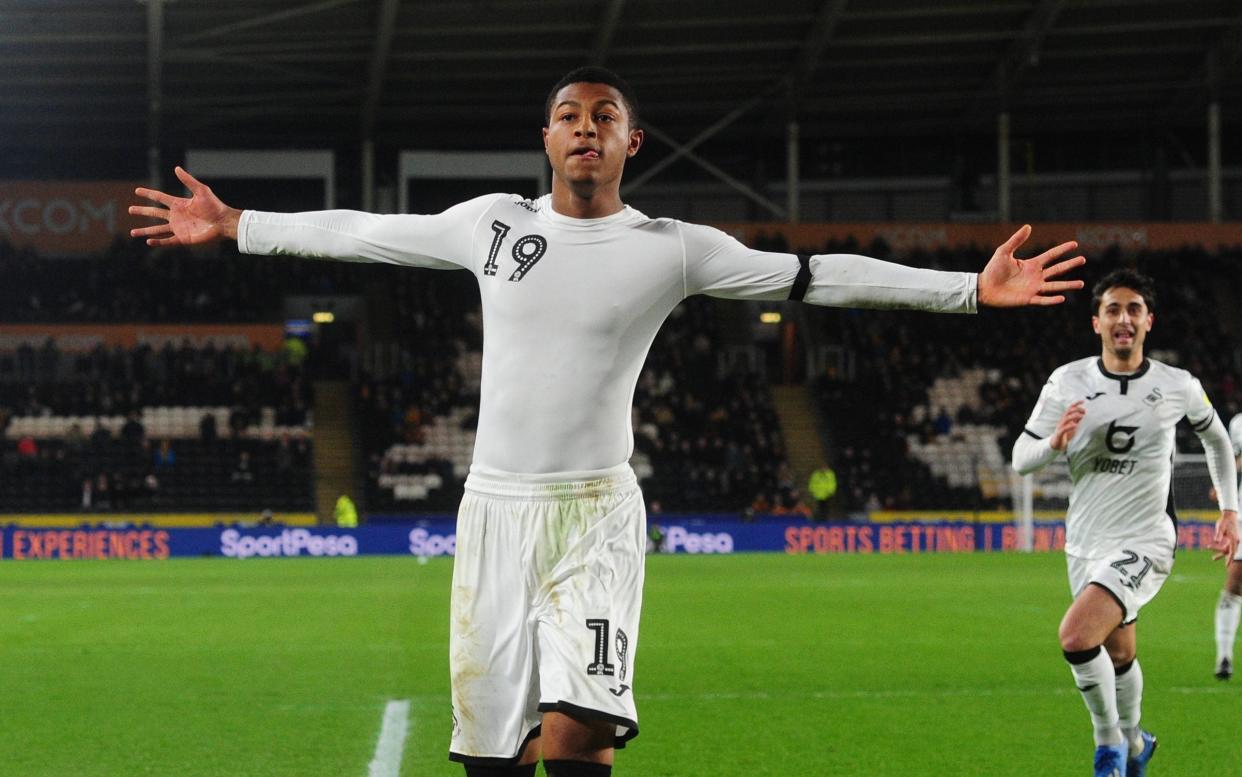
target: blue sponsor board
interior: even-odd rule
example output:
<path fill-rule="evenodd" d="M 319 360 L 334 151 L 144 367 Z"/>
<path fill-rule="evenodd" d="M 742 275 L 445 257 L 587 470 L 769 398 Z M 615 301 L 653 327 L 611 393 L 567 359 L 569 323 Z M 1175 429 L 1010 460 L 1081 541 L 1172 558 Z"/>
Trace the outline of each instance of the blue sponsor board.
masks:
<path fill-rule="evenodd" d="M 0 559 L 32 560 L 121 558 L 126 559 L 164 559 L 173 557 L 216 556 L 236 559 L 314 557 L 348 557 L 362 555 L 409 555 L 427 557 L 454 555 L 456 547 L 455 522 L 452 518 L 414 521 L 381 520 L 359 528 L 264 526 L 224 526 L 212 528 L 36 528 L 8 526 L 0 530 Z M 1015 526 L 945 522 L 870 524 L 815 523 L 799 519 L 768 518 L 746 523 L 727 516 L 663 515 L 648 522 L 659 526 L 663 538 L 655 552 L 689 554 L 724 554 L 743 552 L 900 554 L 905 553 L 985 552 L 1017 550 L 1019 539 Z M 1034 543 L 1035 550 L 1061 550 L 1064 546 L 1064 524 L 1036 524 Z"/>
<path fill-rule="evenodd" d="M 664 516 L 656 520 L 664 535 L 660 552 L 681 553 L 783 552 L 789 554 L 835 554 L 840 553 L 879 554 L 993 552 L 1019 549 L 1020 538 L 1015 525 L 981 524 L 962 522 L 910 522 L 879 524 L 820 523 L 799 519 L 771 518 L 747 521 Z M 1064 527 L 1062 523 L 1036 524 L 1034 542 L 1035 550 L 1061 550 L 1064 546 Z"/>
<path fill-rule="evenodd" d="M 165 559 L 173 557 L 216 556 L 241 559 L 286 557 L 346 557 L 362 555 L 400 555 L 431 556 L 452 555 L 455 551 L 455 523 L 446 522 L 372 526 L 349 529 L 273 526 L 160 529 L 151 527 L 124 528 L 85 527 L 72 529 L 6 526 L 0 532 L 0 559 L 31 560 L 83 559 Z"/>
<path fill-rule="evenodd" d="M 456 549 L 456 522 L 450 515 L 412 521 L 408 516 L 382 516 L 359 528 L 272 526 L 220 526 L 213 528 L 106 527 L 38 528 L 10 525 L 0 527 L 0 559 L 33 560 L 78 559 L 165 559 L 173 557 L 215 556 L 240 559 L 289 557 L 346 557 L 364 555 L 452 556 Z M 777 552 L 789 554 L 893 554 L 1015 551 L 1020 547 L 1019 530 L 1012 524 L 941 521 L 856 524 L 815 522 L 771 516 L 746 523 L 731 516 L 665 514 L 649 518 L 649 526 L 658 525 L 663 536 L 658 552 L 684 554 L 725 554 L 739 552 Z M 1183 522 L 1178 529 L 1178 547 L 1184 550 L 1206 549 L 1213 539 L 1214 525 L 1209 522 Z M 1031 543 L 1034 551 L 1063 551 L 1066 532 L 1061 522 L 1036 522 Z"/>

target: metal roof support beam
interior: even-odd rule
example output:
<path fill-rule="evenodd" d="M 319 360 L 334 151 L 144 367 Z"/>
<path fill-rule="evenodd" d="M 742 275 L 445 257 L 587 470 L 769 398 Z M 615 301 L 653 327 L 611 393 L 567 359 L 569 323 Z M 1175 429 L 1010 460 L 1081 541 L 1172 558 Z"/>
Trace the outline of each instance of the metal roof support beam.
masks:
<path fill-rule="evenodd" d="M 171 96 L 164 100 L 164 104 L 180 109 L 205 107 L 214 108 L 243 108 L 251 106 L 265 106 L 278 102 L 287 106 L 301 103 L 321 105 L 325 103 L 357 99 L 358 91 L 355 87 L 347 89 L 310 89 L 254 92 L 246 94 L 222 94 L 202 96 Z"/>
<path fill-rule="evenodd" d="M 690 156 L 693 149 L 730 125 L 743 115 L 767 99 L 770 89 L 735 108 L 696 136 L 689 142 L 682 144 L 670 138 L 644 122 L 642 127 L 659 137 L 673 147 L 673 153 L 662 159 L 621 190 L 622 197 L 635 190 L 681 158 Z"/>
<path fill-rule="evenodd" d="M 1212 223 L 1220 223 L 1223 219 L 1223 186 L 1222 179 L 1220 103 L 1214 99 L 1208 106 L 1207 113 L 1208 148 L 1208 159 L 1207 174 L 1209 211 L 1208 220 Z"/>
<path fill-rule="evenodd" d="M 211 37 L 215 37 L 242 30 L 271 24 L 300 16 L 319 12 L 344 5 L 360 2 L 360 0 L 319 0 L 321 1 L 239 21 L 224 24 L 178 37 L 175 41 L 178 45 Z"/>
<path fill-rule="evenodd" d="M 294 79 L 334 84 L 344 86 L 356 86 L 356 81 L 300 68 L 259 61 L 252 58 L 239 57 L 223 55 L 211 49 L 185 49 L 168 52 L 165 59 L 171 62 L 204 62 L 233 65 Z"/>
<path fill-rule="evenodd" d="M 700 157 L 687 149 L 670 136 L 654 126 L 647 124 L 644 131 L 676 149 L 683 156 L 749 199 L 772 213 L 782 221 L 788 216 L 785 210 L 751 187 L 730 175 L 715 165 Z"/>
<path fill-rule="evenodd" d="M 400 6 L 401 0 L 381 0 L 376 30 L 376 35 L 369 67 L 369 74 L 362 117 L 362 135 L 364 139 L 372 135 L 383 87 L 384 77 L 388 67 L 396 20 Z"/>
<path fill-rule="evenodd" d="M 848 0 L 824 0 L 805 38 L 796 63 L 783 80 L 785 84 L 788 114 L 786 129 L 786 212 L 789 223 L 798 224 L 800 207 L 799 142 L 798 107 L 805 92 L 844 13 Z"/>
<path fill-rule="evenodd" d="M 794 224 L 799 223 L 800 203 L 800 171 L 799 148 L 799 126 L 796 121 L 792 120 L 786 124 L 786 212 L 789 223 Z"/>
<path fill-rule="evenodd" d="M 1176 119 L 1192 109 L 1206 95 L 1209 102 L 1219 102 L 1220 82 L 1237 64 L 1242 57 L 1242 13 L 1225 30 L 1216 44 L 1205 54 L 1203 64 L 1197 73 L 1189 79 L 1184 87 L 1169 107 L 1169 118 Z"/>
<path fill-rule="evenodd" d="M 817 68 L 844 13 L 848 0 L 825 0 L 822 5 L 803 43 L 798 61 L 786 77 L 789 85 L 790 103 L 795 106 L 814 72 Z"/>
<path fill-rule="evenodd" d="M 606 0 L 606 7 L 592 46 L 592 65 L 602 66 L 606 63 L 614 36 L 625 4 L 625 0 Z"/>
<path fill-rule="evenodd" d="M 997 213 L 998 221 L 1003 224 L 1010 223 L 1012 219 L 1011 208 L 1011 171 L 1010 148 L 1010 114 L 1006 111 L 1002 111 L 997 117 L 997 147 L 998 169 L 996 178 L 997 184 Z"/>
<path fill-rule="evenodd" d="M 375 193 L 374 170 L 374 129 L 383 88 L 384 77 L 388 67 L 396 22 L 401 0 L 381 0 L 377 22 L 375 42 L 373 46 L 362 116 L 361 130 L 362 162 L 362 198 L 363 210 L 370 211 L 374 210 Z"/>
<path fill-rule="evenodd" d="M 1021 79 L 1030 68 L 1038 64 L 1044 41 L 1064 7 L 1066 0 L 1041 0 L 1026 19 L 1023 29 L 1007 48 L 996 65 L 989 79 L 984 84 L 970 113 L 978 120 L 994 101 L 998 95 L 1002 106 L 1007 106 L 1011 95 Z"/>
<path fill-rule="evenodd" d="M 164 38 L 164 0 L 145 0 L 147 7 L 146 11 L 147 31 L 147 104 L 148 108 L 147 127 L 147 147 L 148 185 L 153 188 L 162 189 L 162 163 L 160 149 L 162 110 L 162 74 Z"/>

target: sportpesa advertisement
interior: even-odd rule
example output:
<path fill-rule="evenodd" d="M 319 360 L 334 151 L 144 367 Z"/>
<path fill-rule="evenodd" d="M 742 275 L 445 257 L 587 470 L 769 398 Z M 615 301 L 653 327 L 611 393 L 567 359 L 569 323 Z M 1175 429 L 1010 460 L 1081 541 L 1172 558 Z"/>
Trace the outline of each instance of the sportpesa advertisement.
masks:
<path fill-rule="evenodd" d="M 194 528 L 36 528 L 7 526 L 0 530 L 0 559 L 26 561 L 84 559 L 137 559 L 160 560 L 175 557 L 219 557 L 236 559 L 402 555 L 424 558 L 454 555 L 456 547 L 455 522 L 448 519 L 415 523 L 383 524 L 347 529 L 274 526 Z M 1016 551 L 1022 546 L 1019 530 L 1015 525 L 950 522 L 920 522 L 877 524 L 828 524 L 794 520 L 742 521 L 725 519 L 697 520 L 668 520 L 648 525 L 658 527 L 649 543 L 649 552 L 684 554 L 727 554 L 743 552 L 773 552 L 791 554 L 901 554 L 999 552 Z M 1042 521 L 1034 526 L 1031 545 L 1034 551 L 1060 551 L 1064 549 L 1064 524 Z M 1179 549 L 1205 549 L 1212 538 L 1212 523 L 1194 522 L 1179 526 Z"/>

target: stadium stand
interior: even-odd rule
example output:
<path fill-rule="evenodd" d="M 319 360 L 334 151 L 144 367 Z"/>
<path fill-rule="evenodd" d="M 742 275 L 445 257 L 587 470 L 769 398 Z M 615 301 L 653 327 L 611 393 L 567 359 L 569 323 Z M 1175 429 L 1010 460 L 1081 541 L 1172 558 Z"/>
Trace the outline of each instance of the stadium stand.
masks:
<path fill-rule="evenodd" d="M 0 353 L 0 398 L 5 439 L 0 509 L 21 510 L 115 509 L 309 509 L 312 499 L 310 380 L 303 370 L 261 354 L 180 344 L 70 353 L 32 343 Z M 353 374 L 357 432 L 363 454 L 365 510 L 379 514 L 453 510 L 471 457 L 480 376 L 482 324 L 475 281 L 463 272 L 408 272 L 391 267 L 164 251 L 121 240 L 103 257 L 42 260 L 0 242 L 0 269 L 24 279 L 0 289 L 5 322 L 245 322 L 281 320 L 281 301 L 289 294 L 363 294 L 371 313 L 370 343 Z M 1048 372 L 1071 355 L 1094 353 L 1085 293 L 1057 316 L 1032 311 L 963 318 L 914 313 L 826 311 L 817 338 L 858 354 L 849 376 L 832 371 L 810 378 L 841 484 L 839 506 L 850 513 L 878 509 L 990 509 L 1010 506 L 1008 449 Z M 797 512 L 803 497 L 790 469 L 764 373 L 721 370 L 718 323 L 705 300 L 689 300 L 674 313 L 655 343 L 635 394 L 636 467 L 653 510 Z M 1231 411 L 1238 404 L 1233 318 L 1197 314 L 1206 305 L 1223 311 L 1242 289 L 1229 269 L 1240 252 L 1148 251 L 1124 259 L 1155 276 L 1162 292 L 1152 354 L 1201 374 L 1209 394 Z M 797 251 L 860 252 L 932 268 L 972 270 L 983 266 L 989 252 L 975 247 L 894 256 L 886 245 L 843 241 Z M 116 437 L 133 412 L 150 442 L 141 455 L 77 445 L 103 428 Z M 148 465 L 164 439 L 172 442 L 179 467 L 163 473 Z M 211 416 L 225 445 L 205 446 L 196 438 L 204 417 Z M 1123 262 L 1119 251 L 1091 256 L 1093 277 Z M 756 247 L 788 251 L 786 236 L 777 231 L 756 237 Z M 1193 435 L 1182 429 L 1178 443 L 1187 451 L 1197 447 Z"/>
<path fill-rule="evenodd" d="M 690 298 L 674 311 L 654 344 L 637 387 L 634 410 L 636 470 L 650 473 L 641 485 L 653 510 L 735 510 L 759 501 L 771 507 L 793 508 L 801 497 L 788 472 L 784 444 L 768 387 L 757 372 L 721 370 L 717 359 L 719 332 L 713 306 L 704 298 Z"/>
<path fill-rule="evenodd" d="M 7 323 L 42 322 L 174 322 L 251 322 L 280 320 L 282 296 L 290 294 L 350 293 L 356 290 L 363 277 L 358 268 L 345 264 L 286 258 L 239 256 L 233 246 L 222 246 L 205 254 L 176 249 L 149 249 L 141 242 L 119 237 L 104 255 L 81 257 L 41 257 L 30 249 L 19 250 L 0 238 L 0 271 L 8 278 L 21 277 L 22 283 L 0 285 L 0 318 Z"/>
<path fill-rule="evenodd" d="M 472 453 L 481 368 L 482 324 L 474 280 L 463 273 L 423 273 L 402 273 L 392 278 L 402 347 L 387 361 L 387 368 L 370 370 L 357 384 L 357 411 L 367 458 L 367 509 L 379 513 L 452 510 L 459 499 Z M 773 503 L 794 506 L 800 498 L 791 479 L 778 477 L 785 462 L 783 444 L 767 386 L 757 373 L 720 373 L 714 346 L 717 325 L 707 300 L 691 299 L 675 310 L 654 344 L 635 394 L 635 469 L 654 510 L 739 510 L 764 493 Z"/>
<path fill-rule="evenodd" d="M 311 388 L 294 365 L 279 354 L 167 344 L 158 351 L 144 344 L 130 350 L 97 348 L 82 354 L 62 353 L 50 339 L 37 349 L 29 345 L 0 355 L 0 510 L 11 512 L 90 512 L 303 511 L 311 509 Z"/>
<path fill-rule="evenodd" d="M 1011 506 L 1008 454 L 1048 374 L 1063 361 L 1098 353 L 1098 342 L 1090 328 L 1090 293 L 1084 290 L 1060 316 L 1041 315 L 1041 311 L 983 313 L 976 319 L 909 313 L 837 311 L 830 315 L 823 335 L 858 354 L 852 379 L 832 371 L 816 377 L 813 385 L 836 458 L 847 509 L 1006 509 Z M 1214 253 L 1190 247 L 1176 251 L 1147 251 L 1124 259 L 1116 250 L 1092 257 L 1092 279 L 1124 263 L 1154 276 L 1159 292 L 1155 326 L 1148 342 L 1151 356 L 1193 371 L 1228 418 L 1238 405 L 1236 336 L 1239 322 L 1232 316 L 1205 315 L 1204 310 L 1234 310 L 1230 302 L 1241 290 L 1234 268 L 1242 255 L 1238 250 Z M 987 256 L 975 249 L 907 256 L 909 264 L 962 270 L 981 267 Z M 1178 432 L 1179 450 L 1198 450 L 1194 434 L 1183 425 Z M 887 247 L 878 244 L 865 249 L 886 257 Z M 833 245 L 827 250 L 859 250 L 854 246 Z"/>

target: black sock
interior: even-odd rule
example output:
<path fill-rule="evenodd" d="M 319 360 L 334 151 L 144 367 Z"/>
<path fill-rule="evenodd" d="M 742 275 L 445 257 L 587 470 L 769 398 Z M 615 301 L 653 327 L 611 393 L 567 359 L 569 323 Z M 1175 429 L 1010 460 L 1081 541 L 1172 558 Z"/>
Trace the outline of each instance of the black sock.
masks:
<path fill-rule="evenodd" d="M 545 760 L 544 764 L 548 777 L 611 777 L 612 766 L 600 763 L 570 760 Z"/>
<path fill-rule="evenodd" d="M 1097 646 L 1088 650 L 1071 652 L 1069 651 L 1062 651 L 1066 661 L 1072 665 L 1081 665 L 1087 663 L 1092 660 L 1101 652 L 1101 646 Z"/>
<path fill-rule="evenodd" d="M 495 766 L 465 765 L 465 772 L 468 777 L 536 777 L 536 763 L 526 765 L 502 766 Z"/>

